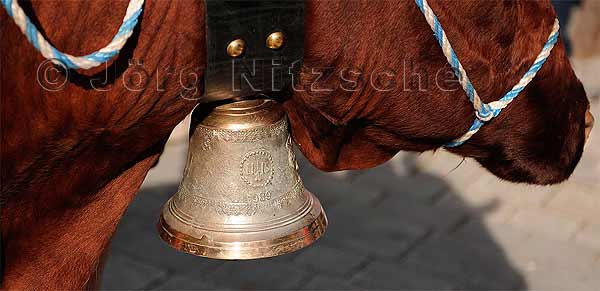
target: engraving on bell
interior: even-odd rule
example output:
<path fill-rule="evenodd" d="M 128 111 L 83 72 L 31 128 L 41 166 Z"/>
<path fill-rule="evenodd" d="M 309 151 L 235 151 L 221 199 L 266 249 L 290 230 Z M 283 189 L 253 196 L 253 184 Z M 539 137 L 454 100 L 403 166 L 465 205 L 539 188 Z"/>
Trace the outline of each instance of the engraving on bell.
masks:
<path fill-rule="evenodd" d="M 299 176 L 286 116 L 280 105 L 271 99 L 240 101 L 220 106 L 208 111 L 199 108 L 194 112 L 188 159 L 182 181 L 177 192 L 164 206 L 158 225 L 160 237 L 173 247 L 187 253 L 205 257 L 221 259 L 250 259 L 276 256 L 294 251 L 309 245 L 319 238 L 327 228 L 327 219 L 318 199 L 305 189 Z"/>

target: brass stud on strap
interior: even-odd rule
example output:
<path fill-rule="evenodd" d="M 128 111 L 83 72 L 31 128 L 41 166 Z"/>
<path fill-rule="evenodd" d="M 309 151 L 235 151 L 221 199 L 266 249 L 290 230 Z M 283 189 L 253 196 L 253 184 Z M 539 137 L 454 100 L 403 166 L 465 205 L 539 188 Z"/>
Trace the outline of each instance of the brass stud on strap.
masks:
<path fill-rule="evenodd" d="M 227 54 L 232 57 L 237 57 L 243 54 L 243 53 L 245 49 L 245 41 L 241 39 L 235 39 L 228 44 L 227 49 Z"/>
<path fill-rule="evenodd" d="M 278 31 L 279 32 L 274 32 L 269 35 L 266 40 L 266 46 L 271 49 L 275 50 L 281 48 L 283 45 L 285 41 L 285 37 L 283 33 Z"/>

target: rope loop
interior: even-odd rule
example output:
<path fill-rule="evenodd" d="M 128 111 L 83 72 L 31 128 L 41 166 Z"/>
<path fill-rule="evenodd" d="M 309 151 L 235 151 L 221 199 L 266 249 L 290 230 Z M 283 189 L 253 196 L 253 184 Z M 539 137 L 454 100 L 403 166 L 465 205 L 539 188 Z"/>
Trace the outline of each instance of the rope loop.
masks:
<path fill-rule="evenodd" d="M 84 56 L 77 57 L 59 51 L 45 39 L 20 6 L 17 0 L 1 0 L 1 4 L 32 45 L 47 59 L 56 64 L 64 66 L 71 69 L 88 69 L 96 67 L 107 62 L 119 53 L 122 48 L 133 32 L 143 8 L 144 0 L 130 0 L 123 21 L 116 34 L 109 44 L 95 52 Z"/>
<path fill-rule="evenodd" d="M 480 120 L 484 122 L 490 121 L 493 117 L 494 119 L 494 113 L 489 104 L 482 104 L 480 108 L 478 108 L 480 109 L 475 111 L 476 117 Z"/>

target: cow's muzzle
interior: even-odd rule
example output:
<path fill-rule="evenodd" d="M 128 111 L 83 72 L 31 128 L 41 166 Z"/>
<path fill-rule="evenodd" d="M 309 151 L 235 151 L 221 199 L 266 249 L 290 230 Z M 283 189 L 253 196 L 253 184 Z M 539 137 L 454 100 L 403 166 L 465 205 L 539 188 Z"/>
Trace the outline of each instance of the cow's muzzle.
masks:
<path fill-rule="evenodd" d="M 589 106 L 588 105 L 588 110 L 586 111 L 585 118 L 585 141 L 587 142 L 592 129 L 594 124 L 595 119 L 594 118 L 592 114 Z"/>

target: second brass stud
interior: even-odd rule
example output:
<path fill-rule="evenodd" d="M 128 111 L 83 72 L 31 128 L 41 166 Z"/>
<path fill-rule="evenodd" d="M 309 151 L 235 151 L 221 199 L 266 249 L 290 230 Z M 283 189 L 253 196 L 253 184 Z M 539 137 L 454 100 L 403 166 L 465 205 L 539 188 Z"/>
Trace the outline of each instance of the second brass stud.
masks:
<path fill-rule="evenodd" d="M 285 41 L 285 37 L 283 33 L 281 32 L 273 32 L 267 37 L 266 42 L 266 46 L 271 49 L 275 50 L 281 48 L 283 45 Z"/>

